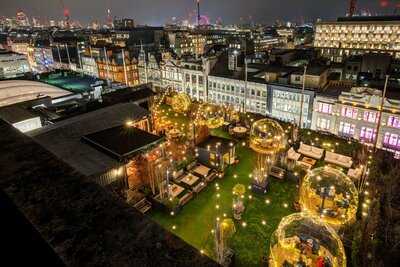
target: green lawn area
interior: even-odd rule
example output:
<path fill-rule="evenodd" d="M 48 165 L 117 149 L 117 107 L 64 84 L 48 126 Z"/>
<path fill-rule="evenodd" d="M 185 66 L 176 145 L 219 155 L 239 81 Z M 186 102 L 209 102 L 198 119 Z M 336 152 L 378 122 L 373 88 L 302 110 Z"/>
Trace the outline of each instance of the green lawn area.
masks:
<path fill-rule="evenodd" d="M 216 217 L 224 218 L 224 214 L 232 219 L 232 202 L 233 198 L 232 191 L 233 186 L 239 183 L 249 186 L 251 181 L 248 175 L 252 171 L 256 155 L 250 148 L 239 145 L 237 149 L 237 156 L 240 161 L 238 165 L 229 167 L 224 178 L 216 180 L 185 206 L 179 214 L 173 216 L 154 209 L 149 215 L 158 223 L 198 249 L 213 257 L 213 235 L 211 231 L 215 227 Z M 236 266 L 259 266 L 263 256 L 269 256 L 269 241 L 272 233 L 280 222 L 281 218 L 294 212 L 292 204 L 297 191 L 295 182 L 287 181 L 281 181 L 271 178 L 270 183 L 270 191 L 265 195 L 257 195 L 247 189 L 245 200 L 246 209 L 244 213 L 242 222 L 246 222 L 247 226 L 243 227 L 240 222 L 236 224 L 236 232 L 231 241 L 231 247 L 236 251 Z M 221 134 L 221 130 L 215 130 L 217 134 Z M 269 204 L 265 203 L 268 198 Z"/>

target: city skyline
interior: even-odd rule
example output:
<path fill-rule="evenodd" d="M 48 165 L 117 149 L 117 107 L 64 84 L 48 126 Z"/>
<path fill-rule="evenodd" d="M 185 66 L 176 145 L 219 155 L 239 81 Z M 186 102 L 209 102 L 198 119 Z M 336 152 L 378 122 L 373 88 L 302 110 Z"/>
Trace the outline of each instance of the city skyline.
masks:
<path fill-rule="evenodd" d="M 83 2 L 76 0 L 47 0 L 41 1 L 35 0 L 17 1 L 0 3 L 0 16 L 13 17 L 19 9 L 31 17 L 39 17 L 44 20 L 59 20 L 63 18 L 63 5 L 70 10 L 71 20 L 78 20 L 85 24 L 93 21 L 106 22 L 107 10 L 110 9 L 112 17 L 133 17 L 138 24 L 161 25 L 173 21 L 173 17 L 178 21 L 189 19 L 192 23 L 195 19 L 195 0 L 171 0 L 167 1 L 157 0 L 148 1 L 140 0 L 129 1 L 125 0 L 114 1 L 106 0 L 101 0 L 93 2 Z M 276 1 L 266 0 L 250 0 L 245 2 L 238 0 L 220 0 L 216 3 L 209 0 L 201 0 L 201 14 L 210 18 L 210 22 L 214 23 L 218 18 L 223 24 L 246 23 L 250 22 L 266 24 L 270 24 L 276 21 L 312 22 L 319 18 L 324 19 L 333 19 L 338 16 L 346 14 L 348 7 L 348 1 L 342 1 L 330 0 L 316 3 L 310 0 L 293 1 L 289 0 Z M 389 6 L 382 8 L 378 0 L 358 1 L 358 11 L 367 11 L 373 14 L 394 14 L 396 1 L 389 1 Z M 292 7 L 285 9 L 280 7 Z"/>

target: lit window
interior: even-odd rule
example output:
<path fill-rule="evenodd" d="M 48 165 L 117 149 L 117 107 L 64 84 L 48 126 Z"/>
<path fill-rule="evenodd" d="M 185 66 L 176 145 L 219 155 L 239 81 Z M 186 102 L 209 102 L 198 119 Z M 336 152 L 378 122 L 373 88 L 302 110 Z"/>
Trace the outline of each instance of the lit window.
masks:
<path fill-rule="evenodd" d="M 348 123 L 344 122 L 340 122 L 339 128 L 339 132 L 347 136 L 351 136 L 351 138 L 354 134 L 355 126 L 356 125 Z"/>
<path fill-rule="evenodd" d="M 366 127 L 362 127 L 361 130 L 360 135 L 360 139 L 365 142 L 373 142 L 375 140 L 376 136 L 376 129 Z"/>
<path fill-rule="evenodd" d="M 400 128 L 400 121 L 399 117 L 393 116 L 389 116 L 388 118 L 387 125 L 392 127 L 399 128 Z"/>
<path fill-rule="evenodd" d="M 321 129 L 322 130 L 329 130 L 330 128 L 330 120 L 328 119 L 322 118 L 318 118 L 317 121 L 317 128 Z"/>
<path fill-rule="evenodd" d="M 384 146 L 391 148 L 398 149 L 400 149 L 400 136 L 396 134 L 388 133 L 389 132 L 385 133 L 383 142 Z"/>
<path fill-rule="evenodd" d="M 358 109 L 353 107 L 349 107 L 343 106 L 345 107 L 342 107 L 341 115 L 344 117 L 350 118 L 357 119 L 358 111 Z"/>
<path fill-rule="evenodd" d="M 318 112 L 329 114 L 333 113 L 332 112 L 332 104 L 325 103 L 321 102 L 318 102 Z"/>
<path fill-rule="evenodd" d="M 375 123 L 378 121 L 379 114 L 376 112 L 369 111 L 365 111 L 363 117 L 364 121 Z"/>

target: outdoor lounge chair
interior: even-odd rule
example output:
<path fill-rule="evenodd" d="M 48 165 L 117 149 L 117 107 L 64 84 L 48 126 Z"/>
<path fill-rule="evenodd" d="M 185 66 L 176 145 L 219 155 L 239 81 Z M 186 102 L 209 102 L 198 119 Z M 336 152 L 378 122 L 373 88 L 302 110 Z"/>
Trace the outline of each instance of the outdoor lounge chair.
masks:
<path fill-rule="evenodd" d="M 319 148 L 309 145 L 307 145 L 301 142 L 300 145 L 298 152 L 306 156 L 316 159 L 320 159 L 323 157 L 324 149 Z"/>
<path fill-rule="evenodd" d="M 301 155 L 301 154 L 296 152 L 292 146 L 287 152 L 287 157 L 289 160 L 298 161 Z"/>
<path fill-rule="evenodd" d="M 335 153 L 327 151 L 326 153 L 325 160 L 326 162 L 330 163 L 343 167 L 347 168 L 351 168 L 351 167 L 353 164 L 352 158 L 350 157 Z"/>
<path fill-rule="evenodd" d="M 215 171 L 211 171 L 213 172 L 210 172 L 208 176 L 206 177 L 206 181 L 209 182 L 210 182 L 214 181 L 217 177 L 217 173 Z"/>
<path fill-rule="evenodd" d="M 179 199 L 179 205 L 182 206 L 183 206 L 189 202 L 193 197 L 193 192 L 189 192 L 185 194 Z"/>
<path fill-rule="evenodd" d="M 193 187 L 193 192 L 197 193 L 201 192 L 205 187 L 206 189 L 207 183 L 203 181 L 201 181 L 201 182 L 197 184 L 197 185 Z"/>
<path fill-rule="evenodd" d="M 144 214 L 145 213 L 149 210 L 150 210 L 152 206 L 150 202 L 145 198 L 144 198 L 138 202 L 133 206 L 140 211 L 140 212 Z"/>

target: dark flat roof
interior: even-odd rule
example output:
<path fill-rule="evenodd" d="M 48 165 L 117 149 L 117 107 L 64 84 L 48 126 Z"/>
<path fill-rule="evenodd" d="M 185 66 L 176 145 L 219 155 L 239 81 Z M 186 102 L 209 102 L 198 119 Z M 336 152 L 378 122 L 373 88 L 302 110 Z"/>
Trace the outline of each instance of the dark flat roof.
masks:
<path fill-rule="evenodd" d="M 165 138 L 157 136 L 137 128 L 124 125 L 118 126 L 101 131 L 83 136 L 82 140 L 88 143 L 96 148 L 105 152 L 111 156 L 118 159 L 123 159 L 132 156 L 136 154 L 140 151 L 146 149 L 159 143 Z"/>
<path fill-rule="evenodd" d="M 340 17 L 336 20 L 339 22 L 364 22 L 383 21 L 399 21 L 400 23 L 400 16 L 354 16 L 352 17 Z"/>
<path fill-rule="evenodd" d="M 139 102 L 147 99 L 153 96 L 155 93 L 150 89 L 149 84 L 144 84 L 146 85 L 142 85 L 134 87 L 130 87 L 122 89 L 117 90 L 117 91 L 105 94 L 102 97 L 103 101 L 107 104 L 113 104 L 127 102 Z"/>

